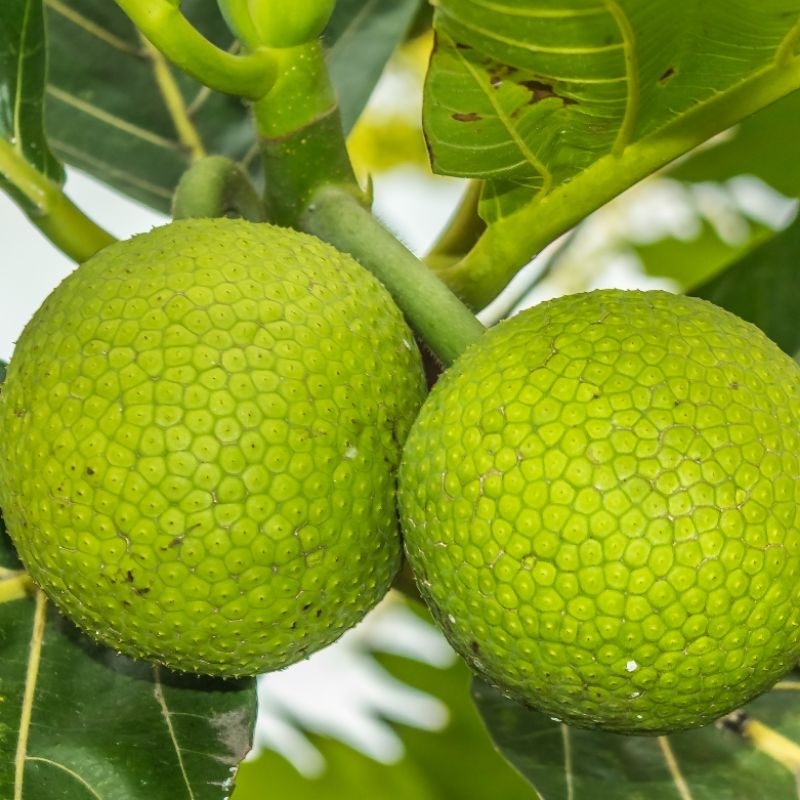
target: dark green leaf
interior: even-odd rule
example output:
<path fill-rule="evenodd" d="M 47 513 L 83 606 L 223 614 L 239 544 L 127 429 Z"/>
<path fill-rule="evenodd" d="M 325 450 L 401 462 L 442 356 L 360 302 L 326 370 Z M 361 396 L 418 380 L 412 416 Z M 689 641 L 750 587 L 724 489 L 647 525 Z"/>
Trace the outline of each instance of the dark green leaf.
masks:
<path fill-rule="evenodd" d="M 47 100 L 47 131 L 53 148 L 60 158 L 158 211 L 168 212 L 174 188 L 190 160 L 189 146 L 176 133 L 175 119 L 162 94 L 163 84 L 156 78 L 154 54 L 142 42 L 129 20 L 115 4 L 106 0 L 50 0 L 48 7 L 48 28 L 51 52 Z M 173 111 L 195 128 L 205 151 L 249 163 L 254 140 L 248 108 L 239 99 L 208 91 L 178 71 L 166 68 L 177 86 L 181 102 Z M 233 41 L 215 5 L 204 0 L 184 0 L 181 10 L 207 37 L 222 47 L 229 47 Z"/>
<path fill-rule="evenodd" d="M 43 104 L 46 70 L 46 48 L 42 4 L 42 0 L 5 0 L 0 6 L 0 138 L 9 143 L 13 150 L 39 172 L 59 184 L 63 179 L 62 167 L 49 150 L 44 134 L 43 117 Z M 24 200 L 9 181 L 4 180 L 0 168 L 0 185 L 24 204 Z"/>
<path fill-rule="evenodd" d="M 22 599 L 0 603 L 0 753 L 0 797 L 33 800 L 180 800 L 221 800 L 229 795 L 236 768 L 249 746 L 255 711 L 255 694 L 253 681 L 224 682 L 167 672 L 123 657 L 93 643 L 40 599 Z M 18 565 L 8 536 L 0 533 L 0 567 L 16 569 Z"/>
<path fill-rule="evenodd" d="M 791 226 L 749 252 L 722 273 L 696 289 L 692 293 L 716 303 L 757 325 L 785 351 L 800 361 L 800 267 L 800 217 Z"/>
<path fill-rule="evenodd" d="M 738 736 L 715 725 L 669 736 L 653 737 L 624 736 L 570 728 L 543 715 L 518 706 L 484 684 L 476 681 L 473 690 L 478 706 L 495 741 L 501 751 L 537 789 L 544 800 L 677 800 L 690 797 L 694 800 L 737 800 L 763 798 L 774 800 L 797 800 L 798 792 L 794 775 L 782 765 L 754 749 Z M 800 705 L 795 674 L 792 681 L 756 700 L 745 709 L 754 718 L 796 741 L 800 738 Z"/>
<path fill-rule="evenodd" d="M 421 0 L 338 0 L 334 13 L 324 37 L 330 74 L 338 94 L 344 130 L 349 133 L 366 104 L 391 55 L 405 37 L 421 5 Z"/>

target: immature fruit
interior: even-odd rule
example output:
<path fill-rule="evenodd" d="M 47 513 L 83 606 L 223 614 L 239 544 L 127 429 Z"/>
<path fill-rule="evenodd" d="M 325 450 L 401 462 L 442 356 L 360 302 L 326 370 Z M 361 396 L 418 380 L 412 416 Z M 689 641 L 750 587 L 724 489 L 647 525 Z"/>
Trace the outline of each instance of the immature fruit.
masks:
<path fill-rule="evenodd" d="M 753 326 L 704 301 L 657 292 L 598 291 L 547 302 L 495 327 L 461 357 L 434 389 L 407 438 L 400 480 L 400 505 L 408 556 L 422 592 L 454 646 L 479 674 L 514 698 L 570 724 L 631 733 L 655 733 L 702 725 L 765 690 L 800 659 L 800 368 Z"/>
<path fill-rule="evenodd" d="M 401 551 L 394 500 L 396 467 L 403 441 L 424 393 L 420 359 L 411 334 L 383 287 L 353 260 L 307 235 L 262 224 L 223 219 L 178 221 L 108 248 L 81 266 L 50 295 L 19 338 L 0 397 L 0 498 L 8 529 L 29 572 L 64 612 L 96 638 L 121 651 L 188 671 L 226 675 L 252 674 L 283 667 L 330 643 L 358 621 L 386 592 L 398 567 Z"/>

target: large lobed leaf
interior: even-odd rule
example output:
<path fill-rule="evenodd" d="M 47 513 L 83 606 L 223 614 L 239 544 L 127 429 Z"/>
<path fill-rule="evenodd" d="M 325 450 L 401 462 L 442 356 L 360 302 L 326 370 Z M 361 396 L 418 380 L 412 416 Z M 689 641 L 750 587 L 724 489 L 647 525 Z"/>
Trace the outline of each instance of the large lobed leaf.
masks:
<path fill-rule="evenodd" d="M 797 52 L 800 35 L 800 0 L 765 0 L 758 5 L 740 0 L 650 0 L 525 0 L 516 3 L 491 0 L 440 0 L 435 17 L 437 40 L 426 87 L 424 122 L 435 171 L 486 180 L 480 210 L 489 227 L 472 256 L 446 276 L 473 305 L 485 305 L 538 250 L 611 197 L 724 128 L 800 86 Z"/>

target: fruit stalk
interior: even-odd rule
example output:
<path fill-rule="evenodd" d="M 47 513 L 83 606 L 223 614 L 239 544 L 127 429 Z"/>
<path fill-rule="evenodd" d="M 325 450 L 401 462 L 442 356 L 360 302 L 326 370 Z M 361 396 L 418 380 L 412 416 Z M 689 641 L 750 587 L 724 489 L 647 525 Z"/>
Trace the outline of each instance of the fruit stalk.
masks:
<path fill-rule="evenodd" d="M 209 156 L 195 163 L 182 176 L 174 194 L 172 214 L 174 219 L 237 216 L 253 222 L 263 222 L 267 218 L 260 197 L 244 172 L 236 163 L 224 156 Z"/>
<path fill-rule="evenodd" d="M 115 0 L 119 6 L 148 40 L 173 63 L 187 74 L 214 90 L 254 100 L 264 96 L 270 89 L 275 79 L 276 67 L 272 51 L 267 48 L 254 50 L 244 55 L 234 55 L 217 47 L 197 31 L 181 12 L 178 5 L 168 0 Z"/>
<path fill-rule="evenodd" d="M 412 326 L 445 365 L 449 365 L 471 344 L 477 341 L 485 331 L 484 326 L 450 290 L 412 253 L 400 242 L 348 191 L 330 185 L 319 190 L 298 220 L 298 226 L 352 255 L 381 280 L 405 314 Z"/>

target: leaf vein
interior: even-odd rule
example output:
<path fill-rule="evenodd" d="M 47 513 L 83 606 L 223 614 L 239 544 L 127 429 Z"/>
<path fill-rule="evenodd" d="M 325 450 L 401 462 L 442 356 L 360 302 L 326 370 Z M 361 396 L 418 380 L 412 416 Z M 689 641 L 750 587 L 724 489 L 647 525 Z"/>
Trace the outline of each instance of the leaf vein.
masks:
<path fill-rule="evenodd" d="M 463 56 L 459 56 L 463 63 L 464 68 L 468 71 L 494 110 L 497 117 L 509 133 L 513 142 L 526 162 L 530 164 L 542 177 L 543 183 L 540 193 L 546 193 L 549 189 L 552 182 L 552 175 L 550 171 L 528 146 L 491 92 L 488 86 L 485 86 L 481 80 L 478 72 Z"/>
<path fill-rule="evenodd" d="M 141 51 L 128 42 L 113 34 L 59 0 L 45 0 L 47 6 L 52 10 L 82 29 L 89 34 L 118 50 L 137 56 L 141 56 Z"/>
<path fill-rule="evenodd" d="M 24 765 L 27 758 L 27 753 L 36 687 L 38 677 L 41 664 L 41 651 L 43 643 L 47 601 L 43 591 L 37 590 L 35 598 L 35 608 L 29 648 L 29 657 L 26 673 L 15 760 L 14 800 L 22 800 L 23 796 L 24 770 Z"/>
<path fill-rule="evenodd" d="M 605 9 L 600 5 L 591 8 L 581 9 L 572 8 L 568 9 L 538 9 L 528 8 L 496 2 L 484 2 L 477 3 L 480 8 L 497 13 L 501 13 L 510 16 L 518 16 L 533 19 L 571 19 L 606 14 Z"/>
<path fill-rule="evenodd" d="M 117 117 L 49 83 L 47 93 L 59 100 L 114 128 L 147 142 L 168 150 L 181 150 L 180 142 L 166 138 Z"/>
<path fill-rule="evenodd" d="M 51 137 L 49 141 L 55 149 L 68 156 L 77 163 L 85 163 L 93 166 L 98 172 L 124 179 L 131 185 L 136 186 L 166 199 L 171 199 L 172 193 L 163 187 L 146 180 L 135 174 L 119 168 L 108 162 L 90 156 L 86 151 L 72 146 L 58 139 Z"/>
<path fill-rule="evenodd" d="M 182 777 L 187 789 L 189 800 L 195 800 L 195 796 L 191 786 L 175 731 L 172 721 L 172 716 L 167 704 L 163 689 L 163 684 L 161 680 L 160 671 L 159 667 L 154 667 L 154 684 L 153 693 L 162 715 L 171 741 L 172 742 Z"/>
<path fill-rule="evenodd" d="M 692 795 L 688 785 L 681 771 L 673 750 L 672 749 L 667 736 L 658 736 L 658 743 L 665 761 L 668 770 L 675 783 L 676 789 L 682 800 L 692 800 Z"/>
<path fill-rule="evenodd" d="M 63 771 L 69 775 L 89 791 L 93 797 L 99 800 L 103 800 L 102 796 L 94 788 L 85 778 L 66 765 L 52 759 L 36 756 L 30 756 L 26 760 L 45 763 Z"/>
<path fill-rule="evenodd" d="M 775 62 L 778 67 L 784 67 L 789 65 L 794 59 L 798 57 L 795 53 L 794 49 L 800 40 L 800 17 L 779 44 L 775 56 Z"/>

